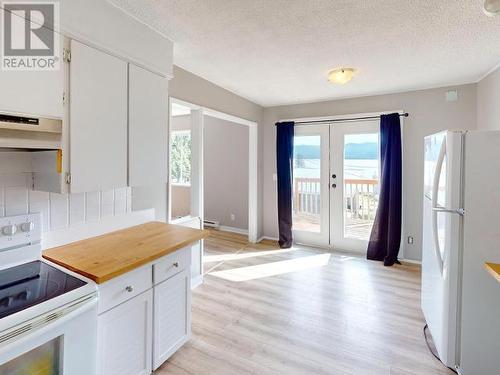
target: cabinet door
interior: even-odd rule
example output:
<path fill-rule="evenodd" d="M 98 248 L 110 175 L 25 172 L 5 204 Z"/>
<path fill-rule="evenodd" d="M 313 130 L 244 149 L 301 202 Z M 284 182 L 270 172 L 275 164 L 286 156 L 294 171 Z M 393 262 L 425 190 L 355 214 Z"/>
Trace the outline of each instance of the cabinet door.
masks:
<path fill-rule="evenodd" d="M 104 190 L 127 185 L 127 63 L 115 57 L 72 40 L 71 44 L 70 83 L 70 162 L 71 184 L 70 188 L 72 193 Z"/>
<path fill-rule="evenodd" d="M 153 298 L 151 289 L 142 294 L 122 304 L 98 317 L 98 345 L 97 349 L 98 365 L 98 375 L 147 375 L 151 374 L 152 342 L 152 306 Z"/>
<path fill-rule="evenodd" d="M 156 219 L 163 221 L 166 216 L 166 199 L 167 161 L 168 83 L 165 78 L 133 65 L 129 65 L 129 186 L 133 187 L 132 194 L 132 206 L 134 210 L 154 207 Z"/>
<path fill-rule="evenodd" d="M 63 100 L 64 82 L 64 71 L 61 66 L 61 70 L 51 71 L 27 70 L 23 71 L 19 70 L 15 70 L 11 71 L 0 69 L 0 112 L 12 112 L 52 118 L 62 118 L 64 114 Z M 62 62 L 63 40 L 62 35 L 57 41 L 60 45 L 60 52 L 59 58 Z M 3 10 L 0 6 L 0 18 L 4 20 Z"/>
<path fill-rule="evenodd" d="M 188 340 L 191 334 L 191 304 L 190 281 L 190 270 L 186 269 L 154 287 L 154 325 L 153 366 L 155 370 L 164 362 L 178 349 Z"/>
<path fill-rule="evenodd" d="M 150 186 L 160 184 L 166 184 L 167 158 L 167 144 L 168 82 L 165 78 L 133 65 L 129 65 L 129 186 Z"/>

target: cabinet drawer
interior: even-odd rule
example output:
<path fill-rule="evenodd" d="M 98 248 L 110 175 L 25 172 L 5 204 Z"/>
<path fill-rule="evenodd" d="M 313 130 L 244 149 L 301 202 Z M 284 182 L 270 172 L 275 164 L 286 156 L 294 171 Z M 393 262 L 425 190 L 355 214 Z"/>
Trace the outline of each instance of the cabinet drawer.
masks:
<path fill-rule="evenodd" d="M 151 266 L 146 266 L 127 273 L 119 277 L 113 279 L 99 286 L 99 299 L 98 312 L 99 314 L 112 308 L 138 295 L 152 287 L 152 270 Z"/>
<path fill-rule="evenodd" d="M 162 258 L 153 264 L 153 277 L 155 285 L 190 267 L 191 263 L 191 246 L 188 246 L 177 251 L 169 255 Z"/>

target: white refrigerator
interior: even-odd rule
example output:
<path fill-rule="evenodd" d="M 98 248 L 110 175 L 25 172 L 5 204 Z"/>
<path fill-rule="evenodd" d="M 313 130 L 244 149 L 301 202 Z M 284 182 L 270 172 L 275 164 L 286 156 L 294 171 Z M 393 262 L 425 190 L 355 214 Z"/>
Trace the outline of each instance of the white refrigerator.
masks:
<path fill-rule="evenodd" d="M 440 359 L 446 366 L 457 369 L 461 375 L 499 375 L 498 362 L 500 355 L 500 284 L 484 269 L 484 261 L 500 263 L 500 131 L 445 131 L 425 138 L 425 151 L 423 217 L 422 278 L 421 306 Z"/>

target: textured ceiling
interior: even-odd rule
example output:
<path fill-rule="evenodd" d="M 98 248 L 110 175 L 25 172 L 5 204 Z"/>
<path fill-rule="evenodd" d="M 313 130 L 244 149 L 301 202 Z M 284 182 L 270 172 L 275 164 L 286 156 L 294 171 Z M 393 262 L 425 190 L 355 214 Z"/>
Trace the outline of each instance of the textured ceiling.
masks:
<path fill-rule="evenodd" d="M 378 94 L 474 82 L 500 62 L 500 17 L 491 18 L 482 13 L 482 0 L 110 0 L 115 4 L 173 40 L 175 64 L 212 82 L 264 106 Z M 338 66 L 351 66 L 358 69 L 358 74 L 352 82 L 344 86 L 334 86 L 326 80 L 327 71 Z"/>

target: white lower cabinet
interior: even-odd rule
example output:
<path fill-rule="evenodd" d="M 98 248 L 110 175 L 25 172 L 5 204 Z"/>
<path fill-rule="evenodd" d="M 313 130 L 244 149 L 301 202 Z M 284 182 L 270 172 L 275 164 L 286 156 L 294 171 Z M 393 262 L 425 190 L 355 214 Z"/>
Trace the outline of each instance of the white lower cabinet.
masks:
<path fill-rule="evenodd" d="M 155 370 L 171 356 L 178 349 L 188 340 L 191 334 L 190 287 L 190 269 L 187 268 L 159 284 L 154 286 L 154 326 L 153 367 Z"/>
<path fill-rule="evenodd" d="M 99 302 L 97 360 L 97 375 L 148 375 L 159 367 L 189 339 L 191 334 L 191 245 L 157 260 L 153 263 L 126 273 L 99 286 Z"/>
<path fill-rule="evenodd" d="M 153 294 L 151 289 L 102 314 L 98 318 L 98 374 L 103 375 L 149 375 L 151 371 L 153 299 Z"/>

